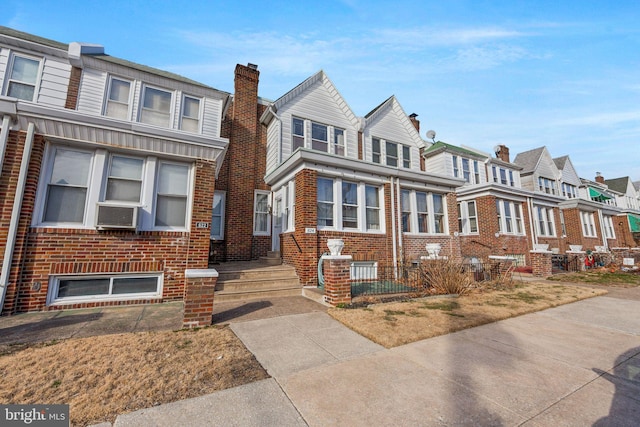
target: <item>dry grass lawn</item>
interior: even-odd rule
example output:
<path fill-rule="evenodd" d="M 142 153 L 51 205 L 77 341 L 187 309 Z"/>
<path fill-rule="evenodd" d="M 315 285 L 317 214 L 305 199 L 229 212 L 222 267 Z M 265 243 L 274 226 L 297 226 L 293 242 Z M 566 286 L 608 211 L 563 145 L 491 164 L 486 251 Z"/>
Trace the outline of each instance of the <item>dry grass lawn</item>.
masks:
<path fill-rule="evenodd" d="M 204 329 L 169 332 L 132 333 L 73 339 L 30 346 L 3 347 L 4 355 L 0 356 L 0 401 L 6 404 L 61 403 L 69 404 L 72 425 L 87 425 L 105 421 L 113 422 L 118 414 L 201 395 L 267 378 L 266 372 L 228 327 L 210 327 Z"/>
<path fill-rule="evenodd" d="M 377 304 L 364 308 L 332 308 L 327 312 L 333 317 L 358 333 L 387 348 L 393 347 L 428 338 L 556 306 L 599 295 L 606 294 L 607 291 L 583 287 L 559 285 L 544 283 L 519 283 L 510 288 L 486 288 L 473 289 L 469 294 L 458 297 L 431 297 L 408 301 Z"/>

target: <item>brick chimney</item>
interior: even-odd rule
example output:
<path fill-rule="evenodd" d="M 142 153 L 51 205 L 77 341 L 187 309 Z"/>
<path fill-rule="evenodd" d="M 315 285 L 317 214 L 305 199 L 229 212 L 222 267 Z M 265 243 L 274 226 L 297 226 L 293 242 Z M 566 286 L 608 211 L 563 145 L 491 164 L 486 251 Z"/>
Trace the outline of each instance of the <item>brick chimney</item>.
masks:
<path fill-rule="evenodd" d="M 234 90 L 233 103 L 231 113 L 231 124 L 228 151 L 225 161 L 228 162 L 228 183 L 226 199 L 225 232 L 226 256 L 227 261 L 251 260 L 252 256 L 253 216 L 254 192 L 258 175 L 263 176 L 265 171 L 256 169 L 260 140 L 259 132 L 258 93 L 259 72 L 256 65 L 252 64 L 244 65 L 238 64 L 235 69 Z"/>
<path fill-rule="evenodd" d="M 409 115 L 409 118 L 414 126 L 419 133 L 420 130 L 420 122 L 417 118 L 418 115 L 415 113 L 413 113 Z"/>
<path fill-rule="evenodd" d="M 498 145 L 496 151 L 496 158 L 497 158 L 505 162 L 510 163 L 509 149 L 507 146 L 503 145 Z"/>
<path fill-rule="evenodd" d="M 601 173 L 600 172 L 596 172 L 596 174 L 595 181 L 602 184 L 605 184 L 605 180 Z"/>

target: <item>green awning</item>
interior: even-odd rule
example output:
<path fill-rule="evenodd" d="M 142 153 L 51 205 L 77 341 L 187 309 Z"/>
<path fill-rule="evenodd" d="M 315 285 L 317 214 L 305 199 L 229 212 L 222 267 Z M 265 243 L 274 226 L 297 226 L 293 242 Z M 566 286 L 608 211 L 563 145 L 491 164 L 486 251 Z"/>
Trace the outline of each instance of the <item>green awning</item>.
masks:
<path fill-rule="evenodd" d="M 602 200 L 608 200 L 613 198 L 597 190 L 590 187 L 589 188 L 589 192 L 591 199 Z"/>
<path fill-rule="evenodd" d="M 633 215 L 629 214 L 628 217 L 631 232 L 636 233 L 636 232 L 640 232 L 640 217 Z"/>

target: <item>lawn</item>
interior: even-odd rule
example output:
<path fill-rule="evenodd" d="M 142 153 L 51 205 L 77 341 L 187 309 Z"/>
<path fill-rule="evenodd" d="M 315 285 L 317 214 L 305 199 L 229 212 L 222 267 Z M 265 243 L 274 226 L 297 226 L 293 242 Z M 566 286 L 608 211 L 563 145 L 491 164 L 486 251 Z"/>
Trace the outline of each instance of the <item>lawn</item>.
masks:
<path fill-rule="evenodd" d="M 640 286 L 640 270 L 626 272 L 619 270 L 610 270 L 606 268 L 601 268 L 592 270 L 570 273 L 558 274 L 550 277 L 546 280 L 565 283 L 583 283 L 619 287 L 631 287 Z"/>

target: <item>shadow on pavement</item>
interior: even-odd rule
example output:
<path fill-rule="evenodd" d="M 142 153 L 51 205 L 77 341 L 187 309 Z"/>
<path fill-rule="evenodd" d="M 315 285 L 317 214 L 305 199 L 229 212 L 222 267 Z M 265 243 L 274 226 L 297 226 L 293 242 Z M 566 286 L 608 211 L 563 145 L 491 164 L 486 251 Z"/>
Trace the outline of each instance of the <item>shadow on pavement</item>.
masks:
<path fill-rule="evenodd" d="M 35 342 L 46 341 L 53 339 L 61 338 L 61 335 L 68 335 L 62 331 L 73 329 L 72 327 L 89 322 L 99 320 L 103 315 L 103 313 L 94 313 L 71 315 L 66 315 L 58 317 L 46 318 L 36 321 L 0 328 L 0 344 L 28 343 Z"/>
<path fill-rule="evenodd" d="M 255 301 L 246 303 L 237 307 L 231 308 L 214 314 L 212 318 L 212 323 L 216 324 L 228 322 L 251 313 L 268 308 L 274 306 L 271 302 L 267 300 L 263 301 Z"/>

